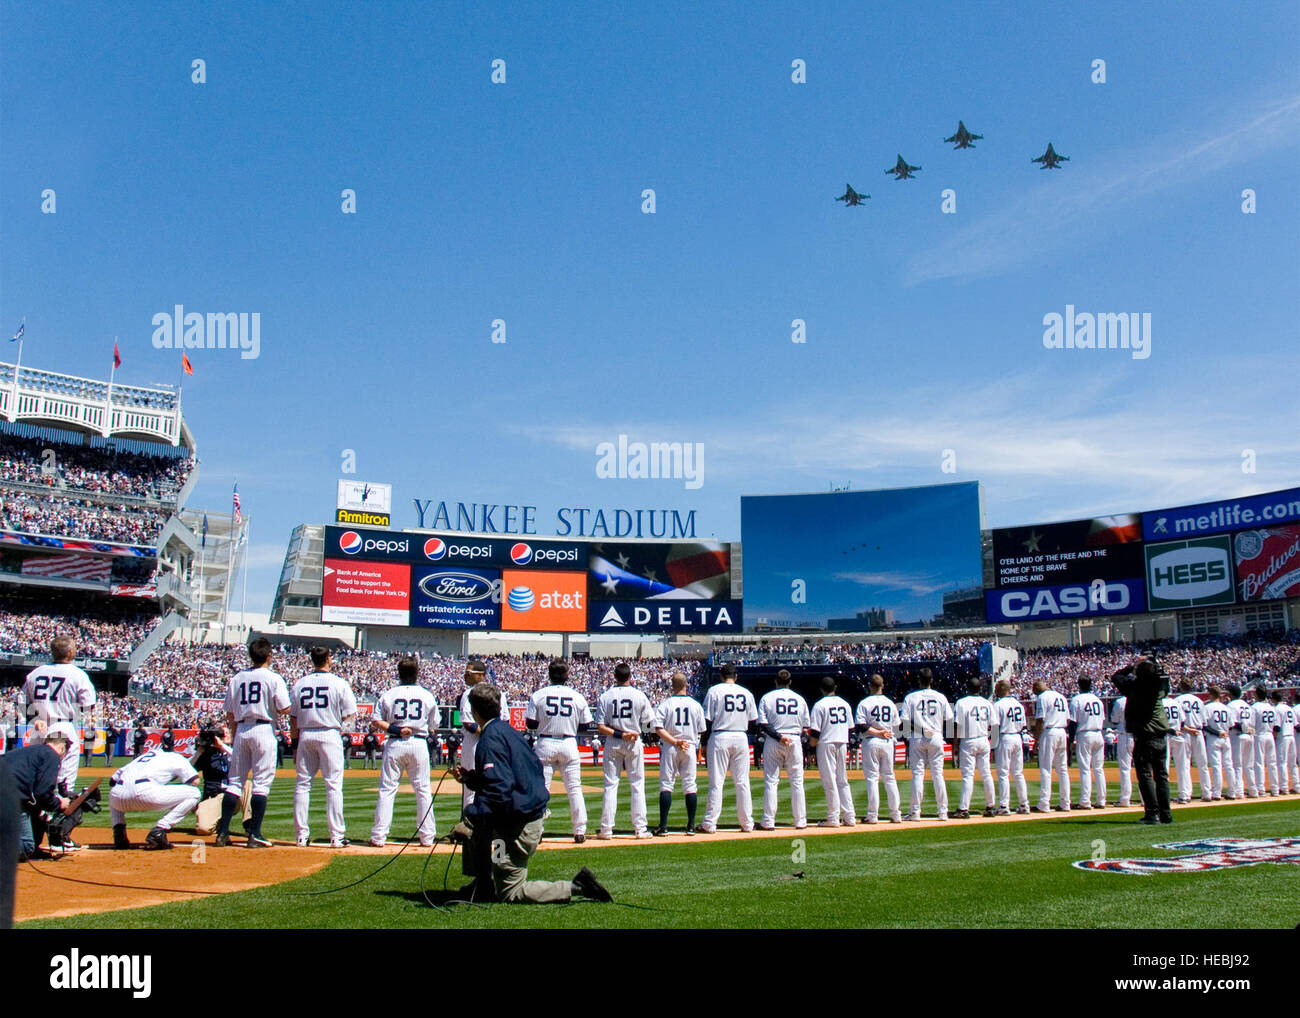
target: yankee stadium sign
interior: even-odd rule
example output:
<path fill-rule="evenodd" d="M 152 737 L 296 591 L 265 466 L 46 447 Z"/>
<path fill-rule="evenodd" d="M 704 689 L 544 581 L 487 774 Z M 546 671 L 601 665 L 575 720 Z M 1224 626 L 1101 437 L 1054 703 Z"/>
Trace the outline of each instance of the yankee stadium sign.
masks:
<path fill-rule="evenodd" d="M 559 507 L 555 514 L 555 534 L 561 537 L 688 539 L 696 538 L 695 510 L 643 509 Z M 420 529 L 445 530 L 486 534 L 494 533 L 526 535 L 537 535 L 537 506 L 486 504 L 413 499 Z"/>

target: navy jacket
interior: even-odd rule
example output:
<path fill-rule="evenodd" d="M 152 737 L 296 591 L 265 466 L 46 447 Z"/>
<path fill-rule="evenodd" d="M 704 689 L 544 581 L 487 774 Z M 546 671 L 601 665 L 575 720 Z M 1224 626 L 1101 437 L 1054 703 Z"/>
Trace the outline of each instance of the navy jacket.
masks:
<path fill-rule="evenodd" d="M 47 811 L 58 809 L 56 788 L 61 759 L 55 751 L 42 743 L 19 749 L 4 756 L 17 787 L 20 801 L 28 810 L 34 807 Z"/>
<path fill-rule="evenodd" d="M 464 773 L 465 784 L 475 792 L 475 798 L 466 811 L 471 818 L 491 818 L 495 823 L 515 825 L 542 818 L 550 797 L 538 758 L 523 737 L 505 721 L 496 718 L 483 728 L 475 751 L 475 770 Z"/>

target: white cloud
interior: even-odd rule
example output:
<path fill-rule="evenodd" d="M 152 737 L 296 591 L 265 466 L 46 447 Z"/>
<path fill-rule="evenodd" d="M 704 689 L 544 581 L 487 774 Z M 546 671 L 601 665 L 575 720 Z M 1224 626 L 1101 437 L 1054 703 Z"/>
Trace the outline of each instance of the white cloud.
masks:
<path fill-rule="evenodd" d="M 914 574 L 899 572 L 851 572 L 835 572 L 833 579 L 852 582 L 876 590 L 905 590 L 914 596 L 921 596 L 950 589 L 952 585 L 950 578 L 945 580 L 930 574 Z"/>

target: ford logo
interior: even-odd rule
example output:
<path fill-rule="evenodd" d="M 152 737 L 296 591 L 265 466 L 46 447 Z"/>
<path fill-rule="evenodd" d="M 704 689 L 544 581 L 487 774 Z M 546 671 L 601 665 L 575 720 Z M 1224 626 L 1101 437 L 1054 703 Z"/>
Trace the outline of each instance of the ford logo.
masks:
<path fill-rule="evenodd" d="M 430 574 L 419 582 L 419 589 L 427 596 L 436 600 L 462 603 L 490 599 L 494 592 L 494 587 L 491 580 L 469 573 L 448 571 Z"/>

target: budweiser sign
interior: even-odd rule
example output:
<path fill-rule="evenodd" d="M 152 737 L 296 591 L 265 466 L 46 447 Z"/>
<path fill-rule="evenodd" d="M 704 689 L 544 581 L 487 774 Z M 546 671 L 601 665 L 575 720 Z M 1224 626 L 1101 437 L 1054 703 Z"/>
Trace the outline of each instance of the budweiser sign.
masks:
<path fill-rule="evenodd" d="M 1235 536 L 1234 545 L 1238 586 L 1243 601 L 1266 600 L 1300 596 L 1300 524 L 1281 527 L 1242 531 Z"/>

